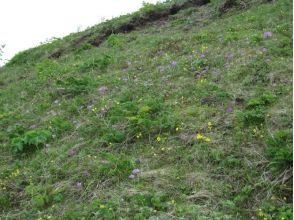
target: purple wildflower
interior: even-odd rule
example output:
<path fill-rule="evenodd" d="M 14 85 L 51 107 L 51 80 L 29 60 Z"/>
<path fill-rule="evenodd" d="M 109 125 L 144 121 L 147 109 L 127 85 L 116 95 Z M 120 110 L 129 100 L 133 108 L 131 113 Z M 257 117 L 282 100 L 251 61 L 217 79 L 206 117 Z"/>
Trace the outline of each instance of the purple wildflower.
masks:
<path fill-rule="evenodd" d="M 268 32 L 264 32 L 263 35 L 264 40 L 265 39 L 273 37 L 272 36 L 272 32 L 266 31 Z"/>
<path fill-rule="evenodd" d="M 229 113 L 233 112 L 233 108 L 230 106 L 229 106 L 226 111 L 228 113 Z"/>
<path fill-rule="evenodd" d="M 172 67 L 174 67 L 178 64 L 177 63 L 176 61 L 172 61 L 171 64 Z"/>
<path fill-rule="evenodd" d="M 205 54 L 201 54 L 200 57 L 201 58 L 205 58 Z"/>

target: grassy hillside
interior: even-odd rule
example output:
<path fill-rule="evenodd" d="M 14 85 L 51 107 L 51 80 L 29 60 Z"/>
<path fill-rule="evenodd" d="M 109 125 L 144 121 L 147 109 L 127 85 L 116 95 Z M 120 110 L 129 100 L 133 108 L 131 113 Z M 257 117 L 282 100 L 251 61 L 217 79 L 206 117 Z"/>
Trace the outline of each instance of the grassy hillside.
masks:
<path fill-rule="evenodd" d="M 253 0 L 193 1 L 173 1 L 154 5 L 146 4 L 136 13 L 120 17 L 88 29 L 19 53 L 0 70 L 0 219 L 206 219 L 244 219 L 281 220 L 292 219 L 292 22 L 292 0 L 265 1 Z"/>

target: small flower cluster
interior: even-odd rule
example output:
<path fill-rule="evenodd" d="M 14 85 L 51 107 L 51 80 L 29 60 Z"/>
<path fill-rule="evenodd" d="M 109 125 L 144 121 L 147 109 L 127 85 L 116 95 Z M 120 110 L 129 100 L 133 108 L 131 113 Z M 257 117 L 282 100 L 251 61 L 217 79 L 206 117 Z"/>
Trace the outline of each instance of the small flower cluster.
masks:
<path fill-rule="evenodd" d="M 11 173 L 11 177 L 15 177 L 19 175 L 20 173 L 19 169 L 17 169 Z"/>
<path fill-rule="evenodd" d="M 136 136 L 136 137 L 138 140 L 141 136 L 142 138 L 142 133 L 140 131 Z"/>
<path fill-rule="evenodd" d="M 212 130 L 212 125 L 213 127 L 212 122 L 209 121 L 208 124 L 208 129 L 211 130 Z"/>
<path fill-rule="evenodd" d="M 0 180 L 0 188 L 3 188 L 1 189 L 6 190 L 6 188 L 5 183 Z"/>
<path fill-rule="evenodd" d="M 196 140 L 208 142 L 211 142 L 211 139 L 208 137 L 207 137 L 200 133 L 199 132 L 196 136 Z"/>
<path fill-rule="evenodd" d="M 260 208 L 258 211 L 258 216 L 262 218 L 264 220 L 268 220 L 268 219 L 262 209 Z"/>

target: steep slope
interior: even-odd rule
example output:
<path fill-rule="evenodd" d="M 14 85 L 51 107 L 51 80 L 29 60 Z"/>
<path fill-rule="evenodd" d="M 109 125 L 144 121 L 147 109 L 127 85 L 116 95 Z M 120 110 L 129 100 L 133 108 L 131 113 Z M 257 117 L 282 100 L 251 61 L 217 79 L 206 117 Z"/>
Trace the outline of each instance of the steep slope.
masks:
<path fill-rule="evenodd" d="M 0 141 L 0 219 L 292 219 L 292 7 L 292 0 L 269 1 L 216 1 L 179 1 L 153 5 L 146 4 L 139 12 L 109 21 L 89 29 L 20 53 L 5 66 L 0 69 Z M 134 23 L 138 18 L 145 22 Z M 132 24 L 132 28 L 120 29 Z"/>

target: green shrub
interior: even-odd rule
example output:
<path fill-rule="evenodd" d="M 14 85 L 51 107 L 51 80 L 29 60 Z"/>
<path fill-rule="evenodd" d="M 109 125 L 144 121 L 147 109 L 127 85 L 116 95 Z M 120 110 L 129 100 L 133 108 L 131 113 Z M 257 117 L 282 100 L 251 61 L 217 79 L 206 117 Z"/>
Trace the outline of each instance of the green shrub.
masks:
<path fill-rule="evenodd" d="M 264 94 L 258 97 L 251 99 L 247 102 L 246 108 L 249 109 L 259 108 L 269 105 L 275 101 L 276 97 L 276 96 L 271 93 L 264 93 Z"/>
<path fill-rule="evenodd" d="M 40 209 L 44 208 L 45 204 L 46 206 L 47 201 L 47 197 L 43 195 L 35 195 L 32 199 L 32 203 L 33 207 L 38 208 L 36 209 Z"/>
<path fill-rule="evenodd" d="M 103 54 L 101 57 L 88 60 L 79 67 L 79 71 L 82 72 L 86 72 L 90 70 L 99 69 L 102 71 L 106 71 L 107 67 L 111 64 L 112 60 L 112 56 L 111 56 L 107 54 Z"/>
<path fill-rule="evenodd" d="M 265 114 L 264 110 L 260 109 L 251 109 L 253 110 L 248 110 L 238 111 L 236 114 L 239 121 L 245 126 L 254 125 L 258 125 L 264 122 L 265 120 Z"/>
<path fill-rule="evenodd" d="M 263 204 L 261 209 L 257 212 L 259 212 L 258 215 L 261 212 L 265 214 L 264 218 L 267 217 L 267 219 L 277 219 L 292 220 L 293 218 L 293 208 L 292 204 L 273 204 L 273 202 L 272 201 L 268 201 Z"/>
<path fill-rule="evenodd" d="M 278 171 L 282 169 L 284 169 L 292 165 L 293 158 L 292 139 L 293 141 L 292 129 L 287 129 L 289 130 L 281 130 L 277 131 L 271 136 L 267 139 L 267 146 L 266 153 L 268 157 L 270 160 L 270 164 L 272 168 L 274 171 Z"/>
<path fill-rule="evenodd" d="M 102 128 L 102 140 L 108 144 L 113 143 L 119 143 L 123 142 L 126 138 L 126 133 L 113 128 Z"/>
<path fill-rule="evenodd" d="M 9 207 L 10 207 L 11 203 L 8 193 L 1 192 L 0 199 L 0 211 L 1 211 Z"/>
<path fill-rule="evenodd" d="M 58 63 L 56 61 L 48 59 L 46 59 L 36 65 L 36 69 L 37 73 L 40 78 L 45 78 L 55 76 L 58 72 Z"/>
<path fill-rule="evenodd" d="M 126 159 L 126 157 L 122 155 L 118 156 L 108 153 L 102 153 L 101 158 L 108 162 L 103 163 L 98 169 L 98 173 L 101 179 L 105 179 L 112 178 L 119 180 L 122 179 L 126 179 L 131 172 L 134 168 L 134 162 L 130 160 Z"/>
<path fill-rule="evenodd" d="M 262 35 L 257 33 L 255 34 L 254 34 L 250 36 L 250 40 L 252 44 L 257 44 L 261 42 L 262 40 Z"/>
<path fill-rule="evenodd" d="M 61 134 L 68 131 L 72 129 L 73 127 L 72 123 L 66 119 L 62 117 L 58 116 L 54 118 L 50 121 L 50 124 L 51 132 L 58 136 L 59 136 L 63 135 Z"/>
<path fill-rule="evenodd" d="M 11 139 L 11 152 L 14 154 L 22 153 L 24 152 L 36 150 L 38 148 L 44 145 L 49 139 L 51 134 L 49 131 L 45 130 L 32 130 L 25 133 L 21 136 L 17 137 Z"/>
<path fill-rule="evenodd" d="M 160 131 L 166 131 L 173 130 L 176 125 L 176 119 L 171 115 L 172 111 L 167 108 L 162 104 L 162 100 L 159 98 L 150 98 L 145 98 L 142 102 L 130 101 L 126 101 L 114 106 L 108 113 L 108 118 L 112 124 L 117 123 L 125 123 L 126 127 L 124 128 L 124 132 L 131 138 L 136 136 L 139 132 L 143 137 L 158 133 Z"/>
<path fill-rule="evenodd" d="M 5 65 L 7 66 L 22 65 L 31 63 L 35 63 L 36 61 L 40 60 L 43 55 L 44 55 L 44 51 L 42 49 L 38 48 L 31 48 L 33 49 L 29 49 L 18 53 Z"/>
<path fill-rule="evenodd" d="M 130 197 L 126 198 L 127 201 L 134 206 L 145 207 L 149 207 L 156 210 L 161 211 L 165 211 L 167 208 L 167 200 L 168 198 L 164 195 L 152 193 L 148 194 L 136 194 Z M 146 217 L 148 216 L 143 216 Z"/>
<path fill-rule="evenodd" d="M 255 85 L 259 83 L 268 83 L 269 79 L 268 73 L 269 74 L 271 70 L 271 68 L 267 61 L 261 56 L 259 56 L 253 60 L 247 65 L 240 68 L 240 77 L 246 76 L 244 77 L 243 83 L 244 85 L 249 86 Z"/>
<path fill-rule="evenodd" d="M 62 90 L 61 94 L 63 94 L 71 96 L 75 96 L 81 94 L 85 94 L 89 92 L 92 86 L 91 85 L 92 83 L 89 77 L 68 77 L 68 78 L 61 80 L 59 80 L 55 83 L 58 85 L 63 87 Z"/>
<path fill-rule="evenodd" d="M 92 203 L 89 208 L 91 212 L 89 212 L 93 217 L 94 215 L 95 219 L 117 219 L 117 217 L 115 211 L 117 204 L 114 203 L 110 201 L 104 202 L 96 200 L 97 201 L 92 202 Z"/>
<path fill-rule="evenodd" d="M 124 42 L 123 41 L 123 37 L 119 34 L 112 34 L 108 37 L 107 41 L 108 45 L 110 45 L 112 47 L 119 47 L 123 46 Z"/>

